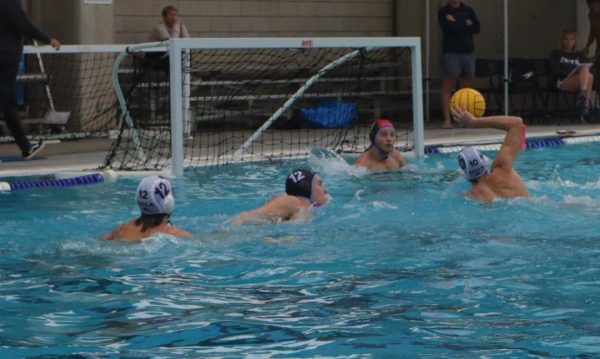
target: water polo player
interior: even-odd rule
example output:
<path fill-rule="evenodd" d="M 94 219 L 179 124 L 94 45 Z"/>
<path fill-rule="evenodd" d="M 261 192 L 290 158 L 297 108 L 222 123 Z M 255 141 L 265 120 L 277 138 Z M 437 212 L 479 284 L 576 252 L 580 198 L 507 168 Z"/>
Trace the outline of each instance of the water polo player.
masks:
<path fill-rule="evenodd" d="M 371 145 L 356 159 L 355 166 L 360 167 L 364 167 L 370 170 L 388 170 L 405 166 L 405 162 L 400 152 L 395 149 L 396 139 L 396 134 L 394 126 L 389 119 L 379 119 L 373 122 L 369 135 Z"/>
<path fill-rule="evenodd" d="M 528 191 L 520 176 L 513 168 L 514 163 L 521 149 L 525 147 L 525 127 L 521 118 L 513 116 L 494 116 L 477 118 L 463 108 L 456 106 L 451 109 L 453 118 L 465 127 L 482 128 L 493 128 L 507 131 L 504 141 L 496 157 L 490 167 L 488 159 L 472 147 L 465 147 L 458 155 L 458 163 L 464 174 L 466 179 L 473 183 L 468 195 L 481 201 L 488 202 L 498 197 L 503 198 L 528 197 Z"/>
<path fill-rule="evenodd" d="M 141 240 L 155 233 L 163 233 L 181 237 L 191 237 L 190 233 L 171 225 L 169 220 L 174 208 L 174 198 L 171 183 L 165 178 L 158 176 L 151 176 L 143 179 L 138 186 L 136 193 L 136 201 L 141 212 L 140 217 L 119 226 L 110 233 L 105 236 L 105 239 Z"/>
<path fill-rule="evenodd" d="M 305 215 L 310 214 L 310 208 L 321 206 L 328 202 L 327 191 L 320 176 L 312 171 L 304 169 L 295 169 L 287 176 L 285 188 L 286 193 L 274 197 L 268 202 L 259 208 L 239 214 L 231 223 L 237 225 L 250 222 L 277 221 L 281 221 L 296 220 L 306 218 Z"/>

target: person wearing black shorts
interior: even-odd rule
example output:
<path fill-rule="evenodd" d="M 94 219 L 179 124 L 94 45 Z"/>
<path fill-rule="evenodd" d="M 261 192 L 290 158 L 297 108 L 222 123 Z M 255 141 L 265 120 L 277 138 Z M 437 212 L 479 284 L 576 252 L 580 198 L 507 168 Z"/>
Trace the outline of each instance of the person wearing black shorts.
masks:
<path fill-rule="evenodd" d="M 443 128 L 452 128 L 450 113 L 450 100 L 458 81 L 458 88 L 471 87 L 471 82 L 475 74 L 474 34 L 479 34 L 480 30 L 480 23 L 473 9 L 463 3 L 459 0 L 448 0 L 447 4 L 438 8 L 438 20 L 443 32 L 443 45 L 441 58 L 442 74 L 441 104 L 443 115 Z"/>
<path fill-rule="evenodd" d="M 21 6 L 20 0 L 2 0 L 0 10 L 0 109 L 4 116 L 3 118 L 22 153 L 23 159 L 27 160 L 33 158 L 44 146 L 43 141 L 33 144 L 29 142 L 22 127 L 18 114 L 16 91 L 16 79 L 23 48 L 23 40 L 24 36 L 49 44 L 54 48 L 58 50 L 61 44 L 58 40 L 48 36 L 31 23 L 27 15 Z"/>

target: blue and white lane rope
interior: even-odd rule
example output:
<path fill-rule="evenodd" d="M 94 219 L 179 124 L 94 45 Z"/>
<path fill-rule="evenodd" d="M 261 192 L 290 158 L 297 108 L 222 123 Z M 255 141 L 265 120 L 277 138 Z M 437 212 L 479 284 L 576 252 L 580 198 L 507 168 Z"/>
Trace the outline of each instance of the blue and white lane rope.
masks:
<path fill-rule="evenodd" d="M 116 173 L 110 169 L 101 173 L 94 173 L 73 177 L 58 179 L 46 179 L 17 182 L 0 182 L 0 191 L 12 191 L 50 187 L 67 187 L 96 184 L 116 180 Z"/>
<path fill-rule="evenodd" d="M 526 140 L 526 149 L 534 149 L 541 148 L 556 147 L 571 144 L 576 144 L 594 142 L 600 142 L 600 136 L 583 136 L 581 137 L 572 137 L 566 138 L 558 137 L 538 139 L 530 139 Z M 465 146 L 450 146 L 446 147 L 442 146 L 427 146 L 424 152 L 428 154 L 435 153 L 459 153 Z M 482 151 L 498 151 L 502 144 L 487 144 L 485 145 L 472 145 L 472 147 Z"/>

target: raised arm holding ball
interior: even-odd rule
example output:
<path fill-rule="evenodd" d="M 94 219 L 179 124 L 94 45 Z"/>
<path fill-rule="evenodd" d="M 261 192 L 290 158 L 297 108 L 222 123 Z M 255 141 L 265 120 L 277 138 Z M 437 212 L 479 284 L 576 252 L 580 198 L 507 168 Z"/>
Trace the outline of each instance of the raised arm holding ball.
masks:
<path fill-rule="evenodd" d="M 525 127 L 521 118 L 514 116 L 493 116 L 477 118 L 467 111 L 465 106 L 455 106 L 450 109 L 453 119 L 466 127 L 479 128 L 493 128 L 507 131 L 500 150 L 491 164 L 489 159 L 473 147 L 464 147 L 458 156 L 458 163 L 464 173 L 465 178 L 471 182 L 472 187 L 468 195 L 482 202 L 489 202 L 497 198 L 505 198 L 528 197 L 529 193 L 524 183 L 518 173 L 513 167 L 515 161 L 525 142 Z"/>

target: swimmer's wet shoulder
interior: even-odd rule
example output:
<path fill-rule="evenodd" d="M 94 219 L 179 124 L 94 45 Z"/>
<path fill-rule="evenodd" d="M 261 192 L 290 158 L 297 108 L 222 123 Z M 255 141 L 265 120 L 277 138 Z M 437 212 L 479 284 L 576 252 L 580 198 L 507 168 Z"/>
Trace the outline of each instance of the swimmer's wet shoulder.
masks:
<path fill-rule="evenodd" d="M 165 233 L 180 237 L 190 237 L 191 233 L 171 225 L 169 219 L 174 209 L 174 200 L 172 187 L 170 182 L 165 178 L 158 176 L 151 176 L 143 179 L 140 183 L 136 191 L 136 201 L 141 212 L 140 217 L 118 226 L 103 238 L 110 240 L 118 239 L 138 241 L 148 237 L 156 233 Z"/>

